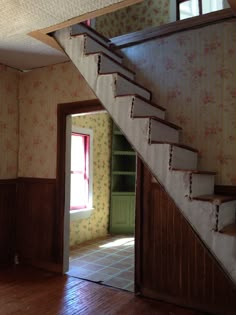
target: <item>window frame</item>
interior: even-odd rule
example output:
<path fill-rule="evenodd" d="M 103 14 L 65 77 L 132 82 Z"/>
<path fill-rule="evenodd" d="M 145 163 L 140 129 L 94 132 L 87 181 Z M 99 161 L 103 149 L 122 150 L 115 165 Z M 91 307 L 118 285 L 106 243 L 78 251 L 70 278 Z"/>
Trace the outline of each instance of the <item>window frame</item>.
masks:
<path fill-rule="evenodd" d="M 180 5 L 181 3 L 189 1 L 190 0 L 176 0 L 176 19 L 179 20 L 180 20 Z M 202 4 L 202 0 L 198 0 L 199 15 L 197 16 L 199 16 L 203 15 Z"/>
<path fill-rule="evenodd" d="M 77 125 L 72 125 L 71 134 L 71 138 L 73 133 L 84 135 L 88 135 L 90 137 L 89 144 L 89 170 L 88 189 L 88 206 L 85 208 L 71 209 L 70 207 L 70 213 L 80 212 L 89 210 L 93 209 L 93 138 L 93 129 L 88 128 L 84 128 L 76 126 Z M 71 173 L 70 171 L 70 175 L 71 177 Z M 70 181 L 71 183 L 71 179 L 70 177 Z"/>
<path fill-rule="evenodd" d="M 222 0 L 222 6 L 223 6 L 222 8 L 217 10 L 213 10 L 207 13 L 204 13 L 203 10 L 203 6 L 204 0 L 198 0 L 199 15 L 196 16 L 201 16 L 205 14 L 207 14 L 211 12 L 215 12 L 216 11 L 225 9 L 230 7 L 227 1 L 226 0 Z M 181 3 L 189 1 L 190 0 L 176 0 L 176 19 L 177 21 L 180 20 L 180 5 Z"/>

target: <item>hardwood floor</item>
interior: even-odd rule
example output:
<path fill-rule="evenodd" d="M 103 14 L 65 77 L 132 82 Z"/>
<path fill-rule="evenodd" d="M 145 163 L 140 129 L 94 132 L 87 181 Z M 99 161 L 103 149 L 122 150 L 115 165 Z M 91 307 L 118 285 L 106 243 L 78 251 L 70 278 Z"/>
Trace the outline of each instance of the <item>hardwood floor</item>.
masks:
<path fill-rule="evenodd" d="M 89 282 L 68 276 L 62 276 L 26 267 L 17 266 L 15 269 L 0 269 L 0 315 L 42 315 L 76 315 L 80 314 L 85 315 L 112 315 L 114 314 L 129 315 L 202 315 L 202 313 L 186 310 L 170 305 L 136 297 L 131 293 Z"/>

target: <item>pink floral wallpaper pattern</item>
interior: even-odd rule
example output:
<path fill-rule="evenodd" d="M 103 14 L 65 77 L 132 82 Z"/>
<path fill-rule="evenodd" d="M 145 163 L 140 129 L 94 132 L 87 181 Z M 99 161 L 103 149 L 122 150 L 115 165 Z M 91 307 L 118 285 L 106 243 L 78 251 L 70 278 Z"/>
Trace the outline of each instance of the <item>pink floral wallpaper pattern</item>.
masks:
<path fill-rule="evenodd" d="M 57 129 L 57 104 L 92 99 L 96 98 L 74 65 L 70 63 L 56 65 L 37 69 L 21 74 L 19 92 L 20 122 L 20 129 L 19 140 L 20 144 L 19 155 L 19 166 L 18 175 L 21 177 L 56 178 Z"/>
<path fill-rule="evenodd" d="M 123 51 L 130 61 L 129 65 L 137 72 L 137 80 L 142 83 L 153 92 L 153 100 L 167 109 L 167 119 L 183 127 L 181 138 L 183 143 L 196 147 L 200 152 L 199 167 L 204 170 L 217 171 L 217 183 L 223 185 L 236 185 L 236 89 L 235 85 L 236 79 L 236 25 L 233 21 L 209 26 L 199 29 L 184 32 L 160 39 L 153 40 L 145 43 L 124 49 Z"/>
<path fill-rule="evenodd" d="M 93 146 L 93 205 L 94 209 L 90 217 L 86 219 L 74 220 L 70 222 L 70 246 L 74 246 L 87 240 L 93 239 L 104 236 L 108 233 L 108 225 L 110 202 L 110 173 L 111 165 L 110 167 L 111 157 L 111 132 L 112 124 L 109 115 L 105 113 L 100 113 L 96 114 L 84 115 L 72 118 L 72 124 L 79 127 L 92 129 L 94 137 Z"/>
<path fill-rule="evenodd" d="M 167 23 L 169 19 L 169 0 L 145 0 L 140 3 L 111 13 L 100 17 L 96 18 L 96 30 L 101 33 L 106 37 L 110 38 L 132 32 L 138 31 L 149 27 L 156 26 Z"/>
<path fill-rule="evenodd" d="M 8 179 L 17 177 L 18 159 L 18 124 L 19 120 L 18 105 L 18 95 L 19 73 L 18 71 L 3 65 L 0 65 L 0 179 Z"/>

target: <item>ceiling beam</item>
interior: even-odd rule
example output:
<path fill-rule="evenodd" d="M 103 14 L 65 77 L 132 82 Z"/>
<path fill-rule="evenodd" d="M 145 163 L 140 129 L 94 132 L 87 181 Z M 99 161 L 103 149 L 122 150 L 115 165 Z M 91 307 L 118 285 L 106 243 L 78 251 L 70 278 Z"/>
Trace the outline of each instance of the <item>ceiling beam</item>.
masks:
<path fill-rule="evenodd" d="M 54 38 L 48 35 L 50 33 L 57 30 L 68 27 L 75 24 L 103 15 L 107 14 L 112 12 L 126 7 L 132 5 L 142 2 L 144 0 L 124 0 L 117 3 L 112 4 L 106 7 L 90 12 L 84 14 L 61 23 L 42 29 L 30 32 L 28 35 L 38 40 L 39 40 L 49 46 L 58 50 L 63 51 L 59 44 L 58 44 Z"/>

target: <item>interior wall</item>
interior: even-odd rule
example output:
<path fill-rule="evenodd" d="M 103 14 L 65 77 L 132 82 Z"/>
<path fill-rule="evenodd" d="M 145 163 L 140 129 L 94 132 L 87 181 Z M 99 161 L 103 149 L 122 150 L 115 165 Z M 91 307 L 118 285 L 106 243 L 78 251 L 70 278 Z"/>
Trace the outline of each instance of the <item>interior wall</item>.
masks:
<path fill-rule="evenodd" d="M 20 135 L 19 162 L 18 177 L 48 178 L 56 178 L 57 135 L 57 104 L 94 99 L 96 98 L 92 91 L 90 90 L 85 81 L 73 64 L 68 62 L 66 63 L 37 69 L 21 74 L 19 92 L 20 122 Z"/>
<path fill-rule="evenodd" d="M 170 11 L 170 0 L 145 0 L 140 3 L 111 13 L 97 18 L 96 19 L 95 27 L 98 32 L 109 38 L 144 29 L 148 27 L 154 26 L 158 26 L 166 23 L 169 21 Z"/>
<path fill-rule="evenodd" d="M 108 233 L 108 225 L 110 202 L 110 173 L 111 165 L 110 167 L 111 155 L 111 134 L 112 122 L 107 112 L 87 115 L 77 116 L 72 118 L 72 125 L 79 127 L 92 129 L 94 137 L 93 146 L 93 205 L 94 209 L 90 217 L 85 219 L 73 219 L 70 224 L 70 246 L 74 246 L 87 240 L 93 239 L 104 236 Z"/>
<path fill-rule="evenodd" d="M 18 121 L 19 117 L 18 106 L 18 91 L 19 75 L 19 71 L 13 69 L 3 65 L 0 65 L 0 153 L 0 179 L 11 179 L 17 177 L 18 157 Z"/>
<path fill-rule="evenodd" d="M 199 150 L 199 166 L 201 170 L 217 171 L 216 183 L 223 185 L 236 185 L 236 91 L 235 87 L 236 75 L 236 61 L 235 57 L 236 49 L 236 27 L 234 22 L 226 22 L 184 32 L 166 37 L 153 40 L 123 49 L 123 53 L 127 58 L 129 66 L 136 72 L 137 81 L 143 84 L 153 92 L 153 101 L 167 109 L 167 119 L 181 126 L 183 130 L 181 137 L 181 142 L 194 147 Z"/>

